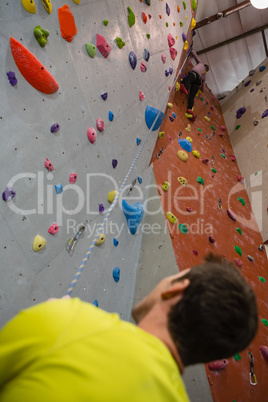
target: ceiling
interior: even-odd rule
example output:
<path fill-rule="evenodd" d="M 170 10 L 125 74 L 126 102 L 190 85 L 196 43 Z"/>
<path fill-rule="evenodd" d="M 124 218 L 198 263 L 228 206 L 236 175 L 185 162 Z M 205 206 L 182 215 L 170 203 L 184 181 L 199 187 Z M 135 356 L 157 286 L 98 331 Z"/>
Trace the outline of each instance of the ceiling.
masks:
<path fill-rule="evenodd" d="M 230 0 L 199 0 L 197 8 L 196 19 L 197 24 L 203 20 L 227 9 L 243 7 L 240 11 L 231 12 L 227 17 L 223 17 L 207 24 L 207 20 L 203 22 L 204 26 L 196 29 L 196 34 L 193 39 L 193 48 L 197 52 L 204 63 L 210 65 L 210 70 L 207 75 L 207 81 L 208 85 L 214 94 L 220 99 L 224 98 L 227 95 L 243 80 L 248 76 L 250 70 L 255 69 L 268 55 L 267 51 L 268 35 L 268 8 L 261 10 L 254 8 L 251 4 L 245 7 L 246 4 L 249 0 L 244 1 Z"/>

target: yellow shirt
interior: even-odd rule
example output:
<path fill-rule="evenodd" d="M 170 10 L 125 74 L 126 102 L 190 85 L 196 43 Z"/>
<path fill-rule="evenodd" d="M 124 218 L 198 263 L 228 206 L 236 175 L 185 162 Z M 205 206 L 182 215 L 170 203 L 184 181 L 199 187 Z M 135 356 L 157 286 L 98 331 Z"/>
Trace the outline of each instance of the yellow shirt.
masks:
<path fill-rule="evenodd" d="M 121 320 L 117 314 L 111 314 L 76 298 L 46 302 L 22 311 L 0 331 L 0 402 L 135 402 L 154 402 L 189 401 L 177 366 L 170 352 L 160 340 L 130 323 Z"/>

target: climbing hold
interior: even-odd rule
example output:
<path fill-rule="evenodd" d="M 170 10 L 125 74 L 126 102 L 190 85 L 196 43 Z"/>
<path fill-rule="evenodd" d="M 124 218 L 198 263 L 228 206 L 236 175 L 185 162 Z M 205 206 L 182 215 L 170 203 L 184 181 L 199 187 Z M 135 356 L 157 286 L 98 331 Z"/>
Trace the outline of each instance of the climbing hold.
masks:
<path fill-rule="evenodd" d="M 87 52 L 90 57 L 93 58 L 95 57 L 97 48 L 96 47 L 96 46 L 90 43 L 86 43 L 85 46 Z"/>
<path fill-rule="evenodd" d="M 208 116 L 204 116 L 204 119 L 208 122 L 210 122 L 210 118 Z"/>
<path fill-rule="evenodd" d="M 240 201 L 243 206 L 245 205 L 245 200 L 243 198 L 239 197 L 238 196 L 239 203 Z"/>
<path fill-rule="evenodd" d="M 147 16 L 143 11 L 142 14 L 142 18 L 144 23 L 146 24 L 147 22 Z"/>
<path fill-rule="evenodd" d="M 179 224 L 179 229 L 181 233 L 186 234 L 188 231 L 188 227 L 184 224 Z"/>
<path fill-rule="evenodd" d="M 116 159 L 112 159 L 112 165 L 114 169 L 117 167 L 118 161 Z"/>
<path fill-rule="evenodd" d="M 135 23 L 135 15 L 131 9 L 132 8 L 128 7 L 127 8 L 129 14 L 128 15 L 128 19 L 129 27 L 131 28 Z"/>
<path fill-rule="evenodd" d="M 41 250 L 45 247 L 46 243 L 46 242 L 45 238 L 39 235 L 36 235 L 36 236 L 33 242 L 33 249 L 36 253 L 37 252 Z"/>
<path fill-rule="evenodd" d="M 192 138 L 188 136 L 187 135 L 186 140 L 188 140 L 191 144 L 192 142 Z"/>
<path fill-rule="evenodd" d="M 109 121 L 113 121 L 114 117 L 114 115 L 110 110 L 108 115 L 109 117 Z"/>
<path fill-rule="evenodd" d="M 98 303 L 97 299 L 96 301 L 95 299 L 92 304 L 97 307 L 99 306 Z"/>
<path fill-rule="evenodd" d="M 111 192 L 109 192 L 108 197 L 109 204 L 110 203 L 112 203 L 117 195 L 118 193 L 119 192 L 115 190 Z"/>
<path fill-rule="evenodd" d="M 211 124 L 211 129 L 214 131 L 217 129 L 212 125 Z"/>
<path fill-rule="evenodd" d="M 7 202 L 14 198 L 16 194 L 16 193 L 11 187 L 7 187 L 5 191 L 2 194 L 2 199 Z"/>
<path fill-rule="evenodd" d="M 238 124 L 235 128 L 235 130 L 237 130 L 242 126 L 239 125 Z"/>
<path fill-rule="evenodd" d="M 166 59 L 166 57 L 164 53 L 162 53 L 161 56 L 162 61 L 165 65 Z"/>
<path fill-rule="evenodd" d="M 113 243 L 115 247 L 117 247 L 119 243 L 117 239 L 115 238 L 113 238 Z"/>
<path fill-rule="evenodd" d="M 103 100 L 107 100 L 108 96 L 108 93 L 106 92 L 102 94 L 101 95 L 101 96 Z"/>
<path fill-rule="evenodd" d="M 188 212 L 192 212 L 192 208 L 188 207 L 186 207 L 186 209 Z"/>
<path fill-rule="evenodd" d="M 103 205 L 104 204 L 99 204 L 99 214 L 102 214 L 103 213 L 105 209 Z"/>
<path fill-rule="evenodd" d="M 264 246 L 262 244 L 258 246 L 258 248 L 261 252 L 262 251 L 264 250 Z"/>
<path fill-rule="evenodd" d="M 170 55 L 173 61 L 174 60 L 175 60 L 177 56 L 177 51 L 174 47 L 170 47 Z"/>
<path fill-rule="evenodd" d="M 133 206 L 129 204 L 126 200 L 122 200 L 122 205 L 123 211 L 127 220 L 128 227 L 131 234 L 134 235 L 137 231 L 139 225 L 141 221 L 144 214 L 144 209 L 143 205 L 139 202 L 135 203 Z"/>
<path fill-rule="evenodd" d="M 9 83 L 13 86 L 15 86 L 17 83 L 17 79 L 15 75 L 15 72 L 10 71 L 6 73 L 8 77 Z"/>
<path fill-rule="evenodd" d="M 198 251 L 196 250 L 192 250 L 194 255 L 198 256 L 196 255 L 198 255 Z"/>
<path fill-rule="evenodd" d="M 52 5 L 50 0 L 41 0 L 42 3 L 44 7 L 48 14 L 51 14 L 52 10 Z"/>
<path fill-rule="evenodd" d="M 186 162 L 188 158 L 188 154 L 184 151 L 183 150 L 179 150 L 177 153 L 178 158 L 183 161 Z"/>
<path fill-rule="evenodd" d="M 247 255 L 248 260 L 252 262 L 254 261 L 254 257 L 253 257 L 249 255 Z"/>
<path fill-rule="evenodd" d="M 105 125 L 103 120 L 99 118 L 96 120 L 96 126 L 98 130 L 98 131 L 103 132 L 105 129 Z"/>
<path fill-rule="evenodd" d="M 217 173 L 217 170 L 214 168 L 213 168 L 210 170 L 214 173 Z"/>
<path fill-rule="evenodd" d="M 166 181 L 165 181 L 162 186 L 162 189 L 166 192 L 167 192 L 170 186 L 170 183 Z"/>
<path fill-rule="evenodd" d="M 177 7 L 177 11 L 180 12 L 180 8 L 178 4 Z"/>
<path fill-rule="evenodd" d="M 169 17 L 170 14 L 170 8 L 168 4 L 166 2 L 166 12 Z"/>
<path fill-rule="evenodd" d="M 36 12 L 36 6 L 34 1 L 32 0 L 22 0 L 22 4 L 26 11 L 28 11 L 30 13 L 35 14 Z"/>
<path fill-rule="evenodd" d="M 54 223 L 49 227 L 48 232 L 53 235 L 57 233 L 59 229 L 59 225 L 58 225 L 55 223 Z"/>
<path fill-rule="evenodd" d="M 63 192 L 63 188 L 62 184 L 57 184 L 56 186 L 55 184 L 55 189 L 57 194 L 59 194 Z"/>
<path fill-rule="evenodd" d="M 104 27 L 105 26 L 107 26 L 109 22 L 108 20 L 103 20 Z"/>
<path fill-rule="evenodd" d="M 146 35 L 149 40 L 150 38 L 150 34 L 148 32 Z"/>
<path fill-rule="evenodd" d="M 106 237 L 104 233 L 103 233 L 101 234 L 100 234 L 95 244 L 96 246 L 100 246 L 105 242 L 106 238 Z"/>
<path fill-rule="evenodd" d="M 159 132 L 158 136 L 160 140 L 161 139 L 164 137 L 165 133 L 163 132 Z"/>
<path fill-rule="evenodd" d="M 160 126 L 164 118 L 164 113 L 161 111 L 157 109 L 150 106 L 147 106 L 145 112 L 145 120 L 148 128 L 152 130 L 152 131 L 156 131 Z M 155 122 L 155 120 L 157 116 L 157 120 Z"/>
<path fill-rule="evenodd" d="M 62 36 L 66 41 L 71 42 L 74 38 L 77 33 L 77 29 L 73 15 L 68 5 L 65 4 L 64 6 L 58 9 L 58 16 L 60 25 L 61 33 Z"/>
<path fill-rule="evenodd" d="M 118 282 L 120 279 L 120 269 L 117 267 L 116 266 L 113 270 L 113 278 L 115 282 Z"/>
<path fill-rule="evenodd" d="M 225 131 L 226 129 L 226 128 L 223 124 L 220 128 L 221 131 Z"/>
<path fill-rule="evenodd" d="M 173 138 L 174 137 L 170 136 L 168 137 L 171 142 L 173 139 Z"/>
<path fill-rule="evenodd" d="M 260 276 L 259 275 L 259 280 L 264 283 L 266 282 L 265 278 L 264 278 Z"/>
<path fill-rule="evenodd" d="M 213 371 L 217 371 L 225 369 L 229 364 L 228 360 L 224 359 L 223 360 L 219 360 L 212 362 L 208 363 L 208 366 L 209 370 Z"/>
<path fill-rule="evenodd" d="M 137 57 L 136 55 L 132 50 L 129 54 L 129 61 L 131 66 L 133 70 L 136 68 L 137 62 Z"/>
<path fill-rule="evenodd" d="M 77 174 L 73 173 L 72 174 L 71 173 L 69 177 L 69 181 L 72 185 L 73 184 L 76 182 L 77 178 Z"/>
<path fill-rule="evenodd" d="M 241 256 L 242 256 L 242 251 L 240 247 L 238 246 L 234 246 L 236 252 Z"/>
<path fill-rule="evenodd" d="M 173 112 L 172 115 L 174 119 L 178 117 L 177 116 L 175 112 Z"/>
<path fill-rule="evenodd" d="M 264 71 L 266 68 L 266 66 L 264 65 L 262 66 L 260 66 L 259 69 L 260 72 Z"/>
<path fill-rule="evenodd" d="M 181 147 L 188 152 L 191 152 L 192 150 L 192 146 L 191 142 L 186 139 L 180 139 L 179 137 L 178 141 Z"/>
<path fill-rule="evenodd" d="M 188 42 L 186 39 L 184 43 L 183 49 L 186 50 L 188 49 Z"/>
<path fill-rule="evenodd" d="M 168 34 L 168 43 L 169 47 L 171 47 L 175 44 L 175 40 L 173 36 L 170 34 Z"/>
<path fill-rule="evenodd" d="M 51 162 L 47 157 L 46 160 L 44 163 L 45 169 L 46 167 L 48 171 L 53 171 L 54 169 L 54 168 Z"/>
<path fill-rule="evenodd" d="M 199 183 L 203 185 L 204 185 L 204 179 L 202 177 L 198 176 L 197 179 L 197 183 Z"/>
<path fill-rule="evenodd" d="M 263 345 L 262 345 L 258 347 L 260 348 L 259 349 L 261 353 L 261 354 L 266 361 L 267 363 L 268 361 L 268 347 Z"/>
<path fill-rule="evenodd" d="M 226 158 L 225 154 L 221 153 L 221 155 L 220 153 L 221 157 L 225 159 Z"/>
<path fill-rule="evenodd" d="M 165 76 L 168 77 L 169 75 L 169 70 L 165 70 Z"/>
<path fill-rule="evenodd" d="M 241 267 L 243 265 L 242 261 L 238 258 L 235 257 L 234 260 L 235 264 L 239 267 Z"/>
<path fill-rule="evenodd" d="M 188 182 L 187 179 L 184 179 L 186 178 L 181 176 L 177 178 L 178 182 L 183 186 L 185 186 L 183 187 L 187 186 Z"/>
<path fill-rule="evenodd" d="M 194 18 L 192 16 L 191 25 L 191 30 L 195 30 L 194 29 L 196 25 L 196 22 Z"/>
<path fill-rule="evenodd" d="M 183 23 L 184 22 L 180 21 L 180 27 L 183 27 Z"/>
<path fill-rule="evenodd" d="M 50 129 L 51 133 L 55 133 L 55 132 L 59 131 L 60 127 L 61 126 L 57 123 L 54 123 L 51 127 Z"/>
<path fill-rule="evenodd" d="M 206 158 L 202 160 L 202 163 L 206 165 L 209 163 L 209 160 L 210 159 Z"/>
<path fill-rule="evenodd" d="M 183 1 L 183 7 L 185 11 L 186 9 L 186 3 L 187 2 Z"/>
<path fill-rule="evenodd" d="M 268 109 L 267 109 L 263 112 L 262 117 L 263 118 L 268 116 Z"/>
<path fill-rule="evenodd" d="M 261 319 L 262 323 L 266 326 L 268 326 L 268 320 L 264 319 Z"/>
<path fill-rule="evenodd" d="M 96 45 L 98 49 L 103 56 L 103 57 L 107 58 L 109 55 L 111 51 L 111 46 L 106 40 L 104 37 L 98 34 L 97 33 L 97 38 Z"/>
<path fill-rule="evenodd" d="M 193 150 L 192 153 L 198 160 L 200 158 L 200 154 L 197 150 Z"/>
<path fill-rule="evenodd" d="M 143 62 L 141 62 L 140 69 L 142 72 L 146 72 L 147 71 L 147 67 L 145 63 Z"/>
<path fill-rule="evenodd" d="M 191 132 L 191 127 L 189 123 L 185 129 L 187 132 Z"/>
<path fill-rule="evenodd" d="M 236 117 L 237 119 L 241 118 L 244 113 L 246 112 L 246 108 L 244 107 L 239 108 L 236 112 Z"/>
<path fill-rule="evenodd" d="M 96 130 L 92 127 L 90 127 L 87 131 L 87 135 L 88 139 L 92 144 L 96 141 L 97 137 L 97 135 Z"/>
<path fill-rule="evenodd" d="M 210 108 L 213 112 L 214 110 L 214 106 L 212 105 L 211 104 Z"/>
<path fill-rule="evenodd" d="M 36 57 L 25 47 L 18 41 L 11 37 L 10 42 L 11 51 L 15 62 L 19 70 L 28 83 L 41 92 L 47 94 L 53 94 L 58 90 L 59 86 L 55 79 Z"/>
<path fill-rule="evenodd" d="M 123 38 L 117 37 L 116 38 L 116 42 L 119 48 L 121 49 L 125 46 L 125 42 L 121 39 Z"/>
<path fill-rule="evenodd" d="M 166 215 L 168 219 L 171 223 L 175 224 L 177 223 L 177 219 L 175 215 L 168 211 L 167 213 L 166 211 Z"/>
<path fill-rule="evenodd" d="M 137 178 L 139 183 L 140 184 L 141 184 L 143 180 L 142 179 L 142 178 L 138 176 Z"/>
<path fill-rule="evenodd" d="M 178 92 L 180 89 L 180 85 L 177 81 L 176 83 L 175 92 Z"/>
<path fill-rule="evenodd" d="M 239 361 L 241 359 L 241 355 L 238 353 L 237 352 L 234 356 L 234 360 L 237 361 Z"/>
<path fill-rule="evenodd" d="M 238 181 L 241 182 L 244 180 L 244 177 L 240 175 L 238 175 L 237 178 Z"/>
<path fill-rule="evenodd" d="M 183 31 L 182 35 L 182 39 L 184 43 L 187 39 L 187 37 L 185 33 Z"/>
<path fill-rule="evenodd" d="M 150 53 L 145 47 L 144 52 L 144 58 L 146 62 L 148 62 L 150 57 Z"/>
<path fill-rule="evenodd" d="M 241 236 L 242 234 L 242 230 L 240 228 L 236 228 L 236 230 Z"/>
<path fill-rule="evenodd" d="M 212 235 L 209 236 L 209 240 L 211 243 L 215 243 L 216 241 L 215 237 Z"/>
<path fill-rule="evenodd" d="M 244 85 L 246 88 L 251 82 L 251 80 L 248 80 Z M 241 116 L 240 115 L 240 117 L 241 117 Z"/>
<path fill-rule="evenodd" d="M 236 221 L 236 216 L 234 212 L 230 209 L 227 209 L 227 213 L 230 218 L 234 221 Z"/>
<path fill-rule="evenodd" d="M 34 29 L 34 35 L 37 41 L 41 47 L 45 47 L 45 46 L 47 43 L 47 38 L 49 35 L 49 31 L 45 29 L 41 28 L 41 26 L 37 25 Z"/>
<path fill-rule="evenodd" d="M 141 141 L 141 139 L 137 137 L 136 142 L 137 146 L 140 145 Z"/>
<path fill-rule="evenodd" d="M 167 104 L 167 108 L 172 109 L 173 108 L 173 104 L 169 102 Z"/>
<path fill-rule="evenodd" d="M 200 132 L 201 132 L 203 131 L 199 128 L 196 129 Z"/>

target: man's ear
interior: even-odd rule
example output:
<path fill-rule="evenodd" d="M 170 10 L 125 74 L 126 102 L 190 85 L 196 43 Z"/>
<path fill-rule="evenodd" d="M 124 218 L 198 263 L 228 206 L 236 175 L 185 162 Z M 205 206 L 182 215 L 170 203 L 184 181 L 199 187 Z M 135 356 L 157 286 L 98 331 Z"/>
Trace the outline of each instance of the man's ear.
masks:
<path fill-rule="evenodd" d="M 186 278 L 180 281 L 175 282 L 166 290 L 161 293 L 161 297 L 163 301 L 164 300 L 170 299 L 179 295 L 182 295 L 184 291 L 190 284 L 190 280 Z"/>

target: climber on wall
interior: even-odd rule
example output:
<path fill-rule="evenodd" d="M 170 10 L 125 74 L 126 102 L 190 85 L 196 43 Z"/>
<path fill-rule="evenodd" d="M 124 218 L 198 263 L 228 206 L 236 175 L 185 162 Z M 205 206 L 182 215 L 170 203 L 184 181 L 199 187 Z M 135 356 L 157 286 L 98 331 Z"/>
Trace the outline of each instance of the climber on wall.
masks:
<path fill-rule="evenodd" d="M 190 87 L 190 92 L 188 98 L 187 111 L 188 117 L 194 121 L 195 117 L 193 111 L 194 99 L 200 87 L 203 92 L 205 88 L 206 78 L 206 74 L 209 70 L 209 66 L 203 63 L 197 55 L 195 51 L 191 50 L 191 53 L 198 64 L 194 67 L 188 73 L 188 74 L 180 84 L 180 91 L 187 95 Z"/>
<path fill-rule="evenodd" d="M 31 402 L 75 402 L 90 401 L 95 402 L 114 401 L 145 402 L 152 401 L 185 402 L 189 401 L 181 376 L 185 366 L 203 362 L 208 362 L 229 357 L 246 348 L 255 336 L 258 324 L 256 297 L 251 287 L 234 265 L 212 255 L 203 263 L 163 279 L 152 292 L 133 308 L 132 315 L 138 326 L 121 320 L 118 314 L 111 314 L 77 298 L 54 299 L 22 311 L 0 331 L 0 402 L 26 401 Z"/>

